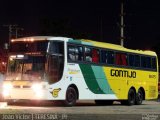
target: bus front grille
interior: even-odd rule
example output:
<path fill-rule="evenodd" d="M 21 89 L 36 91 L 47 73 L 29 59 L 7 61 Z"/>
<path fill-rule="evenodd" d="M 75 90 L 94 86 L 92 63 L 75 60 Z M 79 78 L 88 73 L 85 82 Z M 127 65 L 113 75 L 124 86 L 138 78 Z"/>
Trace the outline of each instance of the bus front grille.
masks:
<path fill-rule="evenodd" d="M 14 85 L 13 88 L 31 88 L 31 86 L 25 85 Z"/>

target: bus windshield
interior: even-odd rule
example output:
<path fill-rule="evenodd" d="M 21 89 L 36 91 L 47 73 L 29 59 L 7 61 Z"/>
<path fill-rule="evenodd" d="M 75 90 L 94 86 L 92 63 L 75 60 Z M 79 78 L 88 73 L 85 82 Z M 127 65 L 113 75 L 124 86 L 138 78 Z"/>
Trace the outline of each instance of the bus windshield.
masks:
<path fill-rule="evenodd" d="M 8 75 L 6 80 L 29 80 L 33 81 L 38 80 L 42 80 L 44 75 L 45 67 L 45 56 L 37 56 L 21 55 L 12 56 L 14 55 L 10 56 L 8 64 Z"/>
<path fill-rule="evenodd" d="M 45 52 L 47 49 L 48 42 L 46 41 L 41 41 L 27 42 L 19 41 L 21 42 L 14 42 L 12 43 L 10 48 L 10 52 Z"/>

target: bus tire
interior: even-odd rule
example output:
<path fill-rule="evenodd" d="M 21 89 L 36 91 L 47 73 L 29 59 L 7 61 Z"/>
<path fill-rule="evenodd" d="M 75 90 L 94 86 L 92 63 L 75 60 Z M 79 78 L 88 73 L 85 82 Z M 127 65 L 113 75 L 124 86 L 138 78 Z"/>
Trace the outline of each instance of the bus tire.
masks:
<path fill-rule="evenodd" d="M 130 105 L 134 105 L 136 100 L 136 95 L 134 90 L 132 89 L 130 89 L 128 93 L 128 97 L 127 104 Z"/>
<path fill-rule="evenodd" d="M 128 93 L 128 99 L 127 100 L 123 100 L 122 99 L 121 104 L 125 105 L 129 105 L 130 106 L 135 104 L 136 98 L 135 91 L 132 89 L 130 89 Z"/>
<path fill-rule="evenodd" d="M 141 105 L 143 100 L 143 92 L 139 89 L 137 94 L 136 95 L 136 105 Z"/>
<path fill-rule="evenodd" d="M 77 94 L 76 90 L 72 87 L 69 87 L 66 92 L 66 100 L 64 102 L 65 105 L 68 106 L 74 106 L 76 104 L 77 98 Z"/>

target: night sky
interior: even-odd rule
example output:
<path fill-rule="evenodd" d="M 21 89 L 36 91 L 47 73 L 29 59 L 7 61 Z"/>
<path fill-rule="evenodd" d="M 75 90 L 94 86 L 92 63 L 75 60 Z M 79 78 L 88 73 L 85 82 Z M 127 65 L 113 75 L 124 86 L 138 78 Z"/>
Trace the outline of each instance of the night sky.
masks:
<path fill-rule="evenodd" d="M 8 28 L 2 26 L 8 24 L 16 24 L 20 27 L 24 28 L 23 36 L 34 36 L 41 35 L 42 27 L 41 29 L 42 20 L 47 19 L 55 20 L 62 19 L 67 20 L 68 25 L 70 29 L 76 33 L 81 33 L 81 38 L 86 39 L 94 39 L 92 40 L 107 42 L 116 44 L 120 44 L 120 30 L 119 26 L 120 20 L 120 0 L 118 0 L 90 1 L 81 2 L 77 0 L 72 1 L 66 0 L 67 1 L 53 0 L 19 0 L 20 1 L 12 0 L 0 0 L 0 42 L 3 43 L 8 40 Z M 126 48 L 141 49 L 149 49 L 156 45 L 156 44 L 160 43 L 160 8 L 158 0 L 153 1 L 145 0 L 125 0 L 124 2 L 125 18 L 124 16 L 125 29 L 124 34 L 126 39 L 124 44 Z M 64 37 L 71 37 L 73 36 L 67 35 Z"/>

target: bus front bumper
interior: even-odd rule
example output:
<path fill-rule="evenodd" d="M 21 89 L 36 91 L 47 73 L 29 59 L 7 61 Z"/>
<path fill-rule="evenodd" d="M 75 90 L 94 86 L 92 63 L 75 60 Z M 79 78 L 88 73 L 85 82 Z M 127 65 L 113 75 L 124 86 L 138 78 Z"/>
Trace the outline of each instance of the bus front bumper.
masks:
<path fill-rule="evenodd" d="M 9 90 L 5 89 L 2 91 L 2 93 L 4 100 L 7 99 L 19 99 L 34 100 L 43 100 L 47 99 L 47 94 L 48 94 L 46 90 L 43 90 L 35 91 L 31 89 L 13 89 Z"/>

